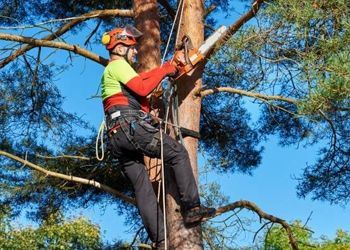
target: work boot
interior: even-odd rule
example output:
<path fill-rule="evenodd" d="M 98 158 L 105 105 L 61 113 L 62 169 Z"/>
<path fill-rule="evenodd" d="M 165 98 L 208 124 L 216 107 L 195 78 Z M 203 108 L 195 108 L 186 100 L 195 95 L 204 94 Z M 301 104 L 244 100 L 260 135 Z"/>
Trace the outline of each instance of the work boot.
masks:
<path fill-rule="evenodd" d="M 216 211 L 215 208 L 210 208 L 203 206 L 198 206 L 193 208 L 192 208 L 184 212 L 184 222 L 186 226 L 193 225 L 199 223 L 205 218 L 211 217 L 211 216 L 215 214 Z"/>
<path fill-rule="evenodd" d="M 159 242 L 154 242 L 152 245 L 152 250 L 165 250 L 165 242 L 164 240 Z"/>

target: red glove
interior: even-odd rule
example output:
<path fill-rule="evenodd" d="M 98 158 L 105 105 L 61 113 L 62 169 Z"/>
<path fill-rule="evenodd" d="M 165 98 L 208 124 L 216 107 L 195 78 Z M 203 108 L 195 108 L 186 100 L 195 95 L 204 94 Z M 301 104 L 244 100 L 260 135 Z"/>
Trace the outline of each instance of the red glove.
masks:
<path fill-rule="evenodd" d="M 178 71 L 176 67 L 172 64 L 170 63 L 172 62 L 168 61 L 160 67 L 162 68 L 162 69 L 167 76 L 171 76 L 172 77 L 176 75 Z"/>

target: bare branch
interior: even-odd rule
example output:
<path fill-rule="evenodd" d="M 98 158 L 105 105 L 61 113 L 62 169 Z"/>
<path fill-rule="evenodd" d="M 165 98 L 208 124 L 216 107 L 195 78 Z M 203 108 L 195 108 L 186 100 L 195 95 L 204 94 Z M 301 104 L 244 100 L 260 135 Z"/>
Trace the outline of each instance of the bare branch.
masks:
<path fill-rule="evenodd" d="M 46 176 L 50 176 L 58 178 L 65 180 L 83 184 L 92 186 L 96 188 L 100 189 L 112 194 L 121 199 L 131 204 L 136 204 L 135 200 L 112 188 L 106 185 L 100 183 L 94 180 L 91 180 L 79 177 L 68 175 L 63 174 L 47 170 L 46 169 L 39 166 L 16 156 L 7 152 L 0 150 L 0 155 L 2 155 L 6 157 L 16 161 L 24 164 L 24 166 L 27 166 L 33 169 L 46 175 Z"/>
<path fill-rule="evenodd" d="M 290 225 L 284 220 L 274 216 L 266 213 L 259 208 L 255 203 L 248 201 L 244 200 L 240 200 L 222 207 L 217 208 L 215 214 L 209 218 L 206 218 L 206 220 L 217 216 L 227 212 L 232 211 L 238 208 L 245 208 L 254 212 L 258 214 L 259 217 L 267 220 L 273 223 L 277 223 L 281 225 L 286 231 L 288 236 L 289 242 L 293 250 L 297 250 L 298 248 L 297 242 L 293 235 Z"/>
<path fill-rule="evenodd" d="M 265 101 L 281 101 L 293 104 L 297 104 L 297 100 L 294 99 L 281 96 L 271 96 L 253 92 L 238 89 L 230 87 L 217 87 L 219 88 L 208 89 L 204 89 L 206 90 L 201 89 L 194 94 L 197 96 L 204 97 L 211 94 L 222 92 L 226 92 L 255 98 L 264 100 Z"/>
<path fill-rule="evenodd" d="M 167 0 L 158 0 L 158 3 L 162 5 L 172 17 L 175 17 L 175 12 L 170 5 Z"/>
<path fill-rule="evenodd" d="M 135 244 L 137 237 L 144 228 L 143 226 L 139 228 L 135 234 L 135 235 L 130 245 L 131 246 L 133 246 Z"/>
<path fill-rule="evenodd" d="M 103 17 L 101 18 L 108 17 L 118 16 L 123 17 L 133 17 L 134 15 L 132 10 L 125 10 L 113 9 L 109 10 L 107 9 L 105 10 L 97 10 L 75 17 L 71 17 L 55 19 L 51 19 L 47 21 L 42 22 L 33 24 L 34 25 L 16 26 L 0 26 L 0 29 L 3 30 L 23 29 L 34 28 L 47 24 L 51 23 L 64 22 L 75 20 L 82 20 L 84 21 L 88 19 L 96 18 Z"/>
<path fill-rule="evenodd" d="M 337 139 L 337 135 L 336 130 L 332 121 L 320 108 L 319 110 L 318 110 L 322 117 L 327 121 L 331 128 L 332 132 L 332 146 L 331 144 L 329 150 L 330 152 L 333 148 L 332 155 L 334 156 L 336 149 Z"/>
<path fill-rule="evenodd" d="M 310 220 L 313 213 L 313 211 L 311 211 L 306 221 L 303 226 L 303 229 L 307 230 L 313 233 L 315 233 L 313 231 L 307 228 L 306 227 L 306 226 Z"/>
<path fill-rule="evenodd" d="M 335 106 L 333 107 L 335 110 L 344 111 L 350 111 L 350 107 L 340 107 Z"/>
<path fill-rule="evenodd" d="M 259 232 L 268 225 L 272 223 L 273 222 L 269 221 L 265 223 L 255 232 L 253 239 L 253 242 L 255 242 L 255 240 Z"/>
<path fill-rule="evenodd" d="M 94 18 L 103 18 L 116 16 L 125 17 L 133 17 L 133 14 L 134 15 L 132 10 L 120 10 L 116 9 L 118 10 L 99 10 L 90 12 L 83 15 L 74 19 L 70 22 L 62 26 L 55 32 L 43 38 L 42 40 L 45 40 L 50 41 L 55 39 L 59 37 L 71 29 L 75 26 L 86 20 Z M 35 47 L 37 46 L 30 44 L 21 48 L 0 62 L 0 68 L 2 68 L 15 59 Z"/>
<path fill-rule="evenodd" d="M 247 22 L 255 16 L 264 2 L 266 1 L 264 0 L 255 0 L 252 5 L 251 9 L 237 20 L 234 24 L 230 25 L 225 34 L 221 39 L 217 41 L 213 49 L 207 54 L 206 58 L 209 58 L 225 44 L 231 37 L 233 35 Z"/>
<path fill-rule="evenodd" d="M 73 159 L 86 160 L 88 161 L 92 159 L 87 157 L 82 156 L 78 156 L 66 155 L 63 154 L 58 156 L 46 156 L 38 154 L 36 154 L 37 157 L 47 159 L 53 159 L 66 158 Z"/>
<path fill-rule="evenodd" d="M 213 5 L 210 5 L 206 10 L 205 8 L 204 16 L 203 14 L 204 18 L 206 17 L 217 8 L 217 5 L 211 4 Z"/>
<path fill-rule="evenodd" d="M 15 35 L 10 34 L 0 33 L 0 39 L 5 40 L 14 41 L 28 44 L 32 46 L 32 48 L 35 47 L 49 47 L 61 49 L 74 52 L 75 53 L 85 57 L 89 59 L 105 66 L 107 65 L 108 61 L 108 60 L 89 51 L 79 47 L 75 45 L 71 45 L 63 42 L 58 42 L 38 39 L 34 39 L 34 38 Z M 0 67 L 1 69 L 1 65 L 0 63 Z"/>
<path fill-rule="evenodd" d="M 84 43 L 84 46 L 87 46 L 90 40 L 93 36 L 98 30 L 102 22 L 102 20 L 99 20 L 96 26 L 90 34 Z"/>

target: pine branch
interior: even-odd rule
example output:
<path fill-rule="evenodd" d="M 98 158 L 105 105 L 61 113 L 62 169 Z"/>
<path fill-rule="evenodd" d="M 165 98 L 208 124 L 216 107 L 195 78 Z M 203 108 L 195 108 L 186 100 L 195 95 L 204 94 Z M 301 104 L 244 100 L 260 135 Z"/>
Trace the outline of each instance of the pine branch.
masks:
<path fill-rule="evenodd" d="M 205 10 L 203 17 L 204 15 L 204 18 L 211 14 L 217 7 L 217 5 L 213 4 L 212 4 L 206 9 Z"/>
<path fill-rule="evenodd" d="M 207 60 L 226 43 L 241 27 L 255 16 L 261 7 L 264 2 L 266 2 L 266 0 L 255 0 L 252 5 L 251 9 L 237 20 L 236 22 L 229 26 L 224 36 L 215 43 L 215 45 L 211 51 L 210 50 L 206 56 Z"/>
<path fill-rule="evenodd" d="M 19 42 L 27 44 L 33 48 L 36 47 L 49 47 L 61 49 L 74 52 L 76 54 L 78 54 L 105 66 L 108 62 L 108 60 L 91 52 L 80 47 L 75 45 L 71 45 L 63 42 L 58 42 L 39 39 L 34 39 L 34 38 L 15 35 L 3 33 L 0 33 L 0 40 L 6 40 Z M 0 69 L 1 67 L 1 62 L 0 64 Z"/>
<path fill-rule="evenodd" d="M 238 89 L 230 87 L 217 87 L 219 88 L 207 89 L 200 89 L 193 94 L 200 97 L 204 97 L 211 94 L 222 92 L 226 92 L 251 97 L 258 99 L 261 99 L 265 101 L 281 101 L 293 104 L 297 104 L 297 100 L 294 99 L 281 96 L 271 96 L 253 92 Z"/>
<path fill-rule="evenodd" d="M 128 203 L 132 204 L 136 204 L 135 200 L 112 188 L 106 185 L 100 183 L 96 181 L 70 175 L 66 175 L 64 174 L 51 171 L 32 163 L 26 160 L 4 151 L 0 150 L 0 155 L 2 155 L 6 157 L 16 161 L 25 164 L 22 166 L 27 166 L 31 168 L 48 176 L 59 178 L 65 180 L 83 184 L 92 186 L 112 194 Z"/>
<path fill-rule="evenodd" d="M 50 41 L 56 39 L 65 33 L 70 30 L 75 26 L 81 23 L 86 20 L 94 18 L 103 18 L 116 16 L 125 17 L 133 17 L 133 14 L 134 15 L 132 10 L 120 10 L 116 9 L 118 10 L 99 10 L 84 14 L 79 17 L 74 18 L 73 20 L 60 27 L 57 31 L 41 39 L 44 40 Z M 2 68 L 15 59 L 20 56 L 27 52 L 36 46 L 32 44 L 29 44 L 19 49 L 6 58 L 0 62 L 0 68 Z"/>
<path fill-rule="evenodd" d="M 168 2 L 167 0 L 158 0 L 158 3 L 162 5 L 172 17 L 175 17 L 175 12 Z"/>

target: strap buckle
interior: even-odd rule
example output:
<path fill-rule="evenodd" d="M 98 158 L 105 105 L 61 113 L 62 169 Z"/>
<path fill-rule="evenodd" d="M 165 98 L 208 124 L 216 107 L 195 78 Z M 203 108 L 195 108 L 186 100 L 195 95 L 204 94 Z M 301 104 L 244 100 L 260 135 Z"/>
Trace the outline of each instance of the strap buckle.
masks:
<path fill-rule="evenodd" d="M 142 119 L 143 120 L 147 118 L 148 117 L 148 113 L 144 112 L 146 111 L 140 110 L 138 112 L 138 118 Z"/>
<path fill-rule="evenodd" d="M 115 119 L 121 116 L 121 112 L 119 111 L 120 110 L 116 111 L 111 114 L 110 115 L 111 120 Z"/>

